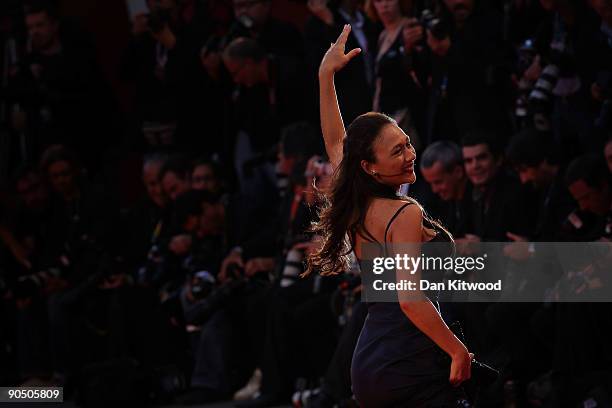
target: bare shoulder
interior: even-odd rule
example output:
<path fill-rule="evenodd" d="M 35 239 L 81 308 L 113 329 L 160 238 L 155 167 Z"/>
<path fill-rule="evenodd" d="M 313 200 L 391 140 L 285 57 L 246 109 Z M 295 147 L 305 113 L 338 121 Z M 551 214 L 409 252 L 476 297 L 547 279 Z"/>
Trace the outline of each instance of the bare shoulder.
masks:
<path fill-rule="evenodd" d="M 377 198 L 374 203 L 379 211 L 385 212 L 389 212 L 391 216 L 403 207 L 400 214 L 407 213 L 418 213 L 422 214 L 421 206 L 416 201 L 411 199 L 407 200 L 392 199 L 382 198 Z"/>
<path fill-rule="evenodd" d="M 391 240 L 396 242 L 401 241 L 410 242 L 421 241 L 422 226 L 423 220 L 423 211 L 420 205 L 416 201 L 411 201 L 409 206 L 406 201 L 400 201 L 396 204 L 394 212 L 398 214 L 390 227 L 389 232 Z"/>
<path fill-rule="evenodd" d="M 393 223 L 394 224 L 401 219 L 408 218 L 409 221 L 417 222 L 421 222 L 423 215 L 421 207 L 415 200 L 401 200 L 395 199 L 377 198 L 371 203 L 370 214 L 380 221 L 385 221 L 384 224 L 397 214 Z"/>

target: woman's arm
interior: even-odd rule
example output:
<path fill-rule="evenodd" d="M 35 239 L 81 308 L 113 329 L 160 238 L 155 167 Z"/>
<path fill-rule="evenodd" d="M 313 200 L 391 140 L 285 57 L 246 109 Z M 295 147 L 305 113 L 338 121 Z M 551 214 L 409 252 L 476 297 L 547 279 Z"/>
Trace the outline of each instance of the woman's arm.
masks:
<path fill-rule="evenodd" d="M 471 356 L 466 347 L 454 334 L 448 327 L 437 310 L 429 299 L 418 289 L 421 274 L 420 269 L 413 274 L 409 271 L 398 269 L 396 273 L 397 281 L 404 280 L 415 282 L 417 290 L 405 291 L 398 291 L 398 297 L 402 311 L 411 320 L 413 324 L 450 356 L 452 360 L 449 380 L 454 386 L 470 378 L 470 366 Z M 411 205 L 405 208 L 393 224 L 390 230 L 391 251 L 389 256 L 401 252 L 400 257 L 406 254 L 410 257 L 418 258 L 421 254 L 422 226 L 422 210 L 416 205 Z"/>
<path fill-rule="evenodd" d="M 354 49 L 345 54 L 345 47 L 348 36 L 350 32 L 350 25 L 345 25 L 343 30 L 336 42 L 332 44 L 324 56 L 319 69 L 320 103 L 320 107 L 321 127 L 327 153 L 333 168 L 337 168 L 342 158 L 342 145 L 345 134 L 345 130 L 337 98 L 334 82 L 334 75 L 341 69 L 355 56 L 361 52 L 360 48 Z"/>

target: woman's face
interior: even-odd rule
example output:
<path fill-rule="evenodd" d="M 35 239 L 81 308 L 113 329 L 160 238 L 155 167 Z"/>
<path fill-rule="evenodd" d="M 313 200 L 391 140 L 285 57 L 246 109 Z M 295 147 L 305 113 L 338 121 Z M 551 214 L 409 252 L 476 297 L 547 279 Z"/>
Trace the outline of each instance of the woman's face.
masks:
<path fill-rule="evenodd" d="M 364 161 L 363 165 L 365 170 L 378 181 L 387 185 L 398 187 L 402 184 L 415 182 L 416 176 L 414 170 L 414 163 L 416 158 L 416 154 L 408 136 L 395 124 L 390 124 L 382 128 L 381 133 L 374 143 L 373 149 L 376 160 L 376 163 L 368 163 Z"/>
<path fill-rule="evenodd" d="M 396 20 L 401 17 L 401 11 L 399 3 L 399 0 L 373 0 L 374 7 L 379 18 L 384 26 L 388 23 Z"/>

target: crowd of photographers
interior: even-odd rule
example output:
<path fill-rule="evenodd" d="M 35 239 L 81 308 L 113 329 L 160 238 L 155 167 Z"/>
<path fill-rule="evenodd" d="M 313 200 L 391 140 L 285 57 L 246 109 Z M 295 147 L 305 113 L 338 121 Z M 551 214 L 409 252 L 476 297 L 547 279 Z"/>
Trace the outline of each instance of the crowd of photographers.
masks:
<path fill-rule="evenodd" d="M 31 384 L 61 385 L 83 405 L 104 406 L 127 401 L 194 404 L 234 398 L 238 407 L 262 407 L 291 402 L 297 407 L 354 407 L 349 376 L 352 353 L 368 309 L 361 301 L 358 264 L 345 276 L 300 278 L 306 256 L 318 245 L 308 228 L 334 173 L 326 159 L 318 123 L 317 74 L 319 61 L 346 23 L 353 27 L 346 46 L 363 50 L 334 78 L 345 123 L 372 109 L 390 114 L 410 136 L 418 151 L 418 180 L 408 191 L 452 232 L 459 251 L 467 252 L 480 242 L 514 242 L 503 255 L 519 263 L 532 257 L 540 242 L 610 241 L 612 235 L 612 3 L 607 0 L 373 0 L 307 1 L 308 19 L 302 28 L 273 17 L 272 0 L 151 0 L 132 16 L 132 33 L 117 74 L 134 89 L 133 108 L 121 110 L 99 67 L 92 39 L 76 22 L 61 17 L 54 0 L 15 2 L 3 21 L 2 169 L 7 174 L 0 192 L 0 380 L 4 385 Z M 612 399 L 612 353 L 607 340 L 612 331 L 612 314 L 608 303 L 465 304 L 442 306 L 463 323 L 469 349 L 480 359 L 502 369 L 498 381 L 473 392 L 477 406 L 550 406 L 587 401 L 603 406 Z"/>

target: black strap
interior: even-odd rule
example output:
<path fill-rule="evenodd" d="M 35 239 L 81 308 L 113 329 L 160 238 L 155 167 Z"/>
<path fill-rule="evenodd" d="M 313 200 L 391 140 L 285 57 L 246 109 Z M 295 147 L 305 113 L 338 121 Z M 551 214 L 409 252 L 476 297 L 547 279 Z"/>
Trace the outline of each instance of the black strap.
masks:
<path fill-rule="evenodd" d="M 403 209 L 409 205 L 414 204 L 415 203 L 409 202 L 401 206 L 396 212 L 390 220 L 386 228 L 384 236 L 384 248 L 385 256 L 387 256 L 387 235 L 389 230 L 392 223 L 397 217 Z"/>

